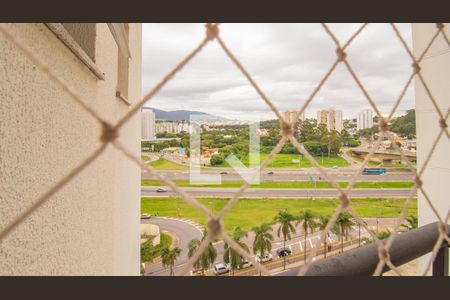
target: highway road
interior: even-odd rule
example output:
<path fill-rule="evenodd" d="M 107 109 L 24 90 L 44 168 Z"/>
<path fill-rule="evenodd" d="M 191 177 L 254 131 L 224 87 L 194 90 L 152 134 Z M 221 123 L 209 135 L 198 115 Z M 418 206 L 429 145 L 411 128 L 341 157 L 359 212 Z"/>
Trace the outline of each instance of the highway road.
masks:
<path fill-rule="evenodd" d="M 261 181 L 309 181 L 310 176 L 314 176 L 317 181 L 320 177 L 324 177 L 317 170 L 309 169 L 305 169 L 297 170 L 293 169 L 287 170 L 282 170 L 278 169 L 273 171 L 273 175 L 269 175 L 267 170 L 261 174 Z M 389 173 L 381 175 L 361 175 L 358 181 L 413 181 L 414 174 L 410 172 L 397 172 L 395 173 Z M 220 172 L 227 172 L 227 174 L 222 174 L 221 177 L 223 181 L 242 181 L 242 177 L 232 170 L 229 169 L 225 171 L 221 170 L 208 170 L 201 170 L 201 174 L 220 174 Z M 163 175 L 173 180 L 189 180 L 189 170 L 157 170 Z M 339 181 L 349 181 L 354 175 L 356 171 L 355 170 L 351 171 L 332 170 L 328 170 L 331 177 Z M 144 179 L 155 179 L 157 178 L 144 171 L 141 176 Z"/>
<path fill-rule="evenodd" d="M 272 198 L 300 198 L 319 197 L 329 198 L 338 196 L 338 191 L 335 189 L 284 189 L 278 188 L 274 189 L 268 188 L 263 188 L 259 189 L 255 188 L 248 188 L 241 197 L 254 197 L 261 198 L 265 197 Z M 396 197 L 408 197 L 411 189 L 407 188 L 404 189 L 398 188 L 380 189 L 359 189 L 351 190 L 349 194 L 352 197 L 381 197 L 385 198 Z M 239 190 L 236 188 L 209 188 L 187 187 L 183 187 L 183 190 L 195 197 L 231 197 Z M 172 196 L 179 195 L 168 188 L 163 187 L 167 192 L 157 192 L 158 187 L 150 186 L 141 186 L 141 196 L 151 197 Z M 417 191 L 413 192 L 417 195 Z"/>

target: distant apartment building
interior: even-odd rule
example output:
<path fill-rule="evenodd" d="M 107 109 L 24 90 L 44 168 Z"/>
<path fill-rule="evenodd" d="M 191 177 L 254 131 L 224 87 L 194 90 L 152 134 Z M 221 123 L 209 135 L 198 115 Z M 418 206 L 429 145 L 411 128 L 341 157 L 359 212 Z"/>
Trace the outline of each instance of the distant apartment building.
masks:
<path fill-rule="evenodd" d="M 334 108 L 329 108 L 331 109 L 317 111 L 317 120 L 318 124 L 324 124 L 326 125 L 328 130 L 335 130 L 339 132 L 341 132 L 343 128 L 343 117 L 342 112 L 341 110 L 337 110 Z"/>
<path fill-rule="evenodd" d="M 284 119 L 289 122 L 290 122 L 294 121 L 295 115 L 301 110 L 289 110 L 284 112 Z M 303 111 L 299 116 L 297 120 L 305 121 L 305 111 Z"/>
<path fill-rule="evenodd" d="M 142 114 L 142 119 L 141 138 L 145 140 L 151 139 L 155 139 L 156 137 L 156 130 L 155 125 L 156 127 L 155 118 L 155 114 L 153 110 L 148 108 L 143 108 L 141 112 Z"/>
<path fill-rule="evenodd" d="M 365 109 L 358 113 L 357 124 L 357 130 L 360 130 L 369 128 L 373 127 L 373 111 L 370 109 Z"/>
<path fill-rule="evenodd" d="M 171 122 L 157 122 L 155 126 L 156 129 L 156 133 L 174 133 L 174 134 L 182 132 L 190 132 L 190 126 L 188 122 L 182 121 L 175 121 Z"/>

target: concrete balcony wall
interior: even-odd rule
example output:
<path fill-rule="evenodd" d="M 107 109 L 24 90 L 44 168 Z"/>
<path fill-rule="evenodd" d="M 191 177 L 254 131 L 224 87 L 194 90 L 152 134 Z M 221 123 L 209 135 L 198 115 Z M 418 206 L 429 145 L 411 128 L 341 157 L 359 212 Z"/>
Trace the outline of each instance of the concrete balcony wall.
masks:
<path fill-rule="evenodd" d="M 426 170 L 422 177 L 424 189 L 435 206 L 441 218 L 445 218 L 450 208 L 450 154 L 450 140 L 444 134 L 441 138 Z M 443 38 L 439 36 L 421 63 L 421 71 L 444 117 L 450 106 L 450 49 Z M 415 78 L 415 89 L 417 132 L 417 164 L 420 171 L 439 131 L 439 117 L 422 84 Z M 436 31 L 436 24 L 412 24 L 412 31 L 414 56 L 419 57 Z M 418 190 L 418 207 L 419 227 L 437 221 L 437 218 L 422 193 Z M 422 270 L 431 256 L 427 255 L 421 261 Z M 446 23 L 445 33 L 450 37 L 450 24 Z"/>
<path fill-rule="evenodd" d="M 80 174 L 52 197 L 6 237 L 0 244 L 0 275 L 139 275 L 139 192 L 140 171 L 138 167 L 109 145 L 103 154 Z M 38 68 L 12 43 L 0 34 L 0 96 L 2 100 L 0 114 L 0 229 L 26 209 L 40 196 L 87 157 L 99 146 L 100 124 L 83 110 L 71 97 L 53 82 Z M 33 53 L 47 64 L 61 78 L 77 90 L 90 106 L 108 121 L 114 122 L 129 109 L 128 105 L 116 97 L 118 70 L 118 48 L 107 25 L 99 23 L 96 27 L 95 50 L 95 65 L 104 74 L 105 80 L 100 80 L 45 24 L 6 24 L 7 29 Z M 130 48 L 132 55 L 129 65 L 129 84 L 128 97 L 131 102 L 136 102 L 141 95 L 141 24 L 130 24 Z M 138 114 L 121 129 L 119 140 L 131 151 L 139 157 L 140 151 L 140 116 Z"/>

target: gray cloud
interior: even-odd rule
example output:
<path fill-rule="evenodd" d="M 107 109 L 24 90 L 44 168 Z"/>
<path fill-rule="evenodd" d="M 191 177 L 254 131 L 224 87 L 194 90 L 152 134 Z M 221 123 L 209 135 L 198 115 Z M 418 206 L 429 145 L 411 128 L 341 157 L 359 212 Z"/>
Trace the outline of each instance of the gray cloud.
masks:
<path fill-rule="evenodd" d="M 221 24 L 220 31 L 223 39 L 271 100 L 281 110 L 301 107 L 336 59 L 335 45 L 320 24 Z M 242 74 L 233 64 L 216 42 L 210 43 L 151 100 L 146 105 L 166 110 L 185 109 L 198 110 L 232 119 L 262 119 L 273 118 L 273 114 Z M 388 114 L 392 108 L 411 72 L 411 62 L 403 47 L 388 24 L 369 24 L 347 49 L 348 59 L 372 98 L 375 100 L 383 114 Z M 204 24 L 145 24 L 143 30 L 143 94 L 153 86 L 202 40 L 204 33 Z M 340 64 L 307 109 L 307 116 L 312 117 L 316 115 L 316 110 L 332 106 L 343 110 L 345 117 L 355 117 L 359 110 L 371 106 L 343 64 Z M 329 24 L 331 29 L 343 45 L 361 24 Z M 402 112 L 414 105 L 412 88 L 410 88 L 397 112 Z M 410 24 L 397 24 L 406 41 L 411 44 Z"/>

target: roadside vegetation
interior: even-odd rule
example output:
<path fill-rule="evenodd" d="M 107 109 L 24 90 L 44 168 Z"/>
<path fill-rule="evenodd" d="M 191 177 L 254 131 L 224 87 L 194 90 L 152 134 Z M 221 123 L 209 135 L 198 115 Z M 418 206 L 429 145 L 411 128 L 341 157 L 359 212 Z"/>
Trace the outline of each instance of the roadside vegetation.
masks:
<path fill-rule="evenodd" d="M 172 237 L 169 235 L 161 232 L 160 237 L 160 244 L 154 245 L 152 243 L 152 239 L 153 241 L 154 237 L 150 237 L 146 242 L 142 243 L 140 247 L 141 255 L 141 262 L 153 262 L 156 258 L 161 256 L 161 251 L 166 248 L 170 247 L 172 243 Z"/>
<path fill-rule="evenodd" d="M 285 211 L 296 216 L 299 211 L 309 210 L 316 215 L 332 215 L 340 202 L 338 199 L 326 198 L 319 198 L 315 200 L 305 199 L 281 198 L 241 198 L 229 212 L 224 216 L 224 226 L 226 231 L 231 235 L 236 227 L 240 227 L 242 230 L 247 231 L 256 226 L 258 226 L 262 223 L 273 223 L 276 215 L 281 211 Z M 207 218 L 203 213 L 183 200 L 177 197 L 143 197 L 141 201 L 141 212 L 161 216 L 172 216 L 190 219 L 206 226 Z M 406 199 L 402 198 L 352 198 L 352 206 L 361 217 L 377 217 L 381 218 L 394 217 L 398 217 Z M 225 198 L 199 198 L 200 202 L 210 209 L 216 214 L 225 206 L 229 199 Z M 407 215 L 417 216 L 417 200 L 414 199 L 408 209 Z"/>
<path fill-rule="evenodd" d="M 175 163 L 164 158 L 160 157 L 159 159 L 150 163 L 150 165 L 156 169 L 161 170 L 184 170 L 189 168 L 189 166 L 187 166 Z"/>

